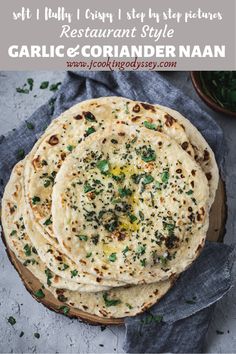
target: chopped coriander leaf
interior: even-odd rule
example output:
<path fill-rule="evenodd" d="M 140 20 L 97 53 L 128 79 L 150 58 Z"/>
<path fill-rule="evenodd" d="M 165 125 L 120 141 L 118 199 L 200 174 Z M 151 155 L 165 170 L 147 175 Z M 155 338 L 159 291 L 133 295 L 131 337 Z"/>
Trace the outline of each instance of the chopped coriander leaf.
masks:
<path fill-rule="evenodd" d="M 163 222 L 163 226 L 165 231 L 166 229 L 169 233 L 173 233 L 173 232 L 175 228 L 175 224 L 168 223 L 164 221 Z"/>
<path fill-rule="evenodd" d="M 115 262 L 117 258 L 116 253 L 111 253 L 113 254 L 109 255 L 108 259 L 110 260 L 108 261 Z"/>
<path fill-rule="evenodd" d="M 53 277 L 53 276 L 50 270 L 47 268 L 45 271 L 45 273 L 47 277 L 47 285 L 50 286 L 51 284 L 51 280 Z"/>
<path fill-rule="evenodd" d="M 71 270 L 71 278 L 76 277 L 78 275 L 78 271 L 77 270 L 73 270 L 72 272 Z"/>
<path fill-rule="evenodd" d="M 55 172 L 57 171 L 53 171 L 51 174 L 52 177 L 55 178 L 57 173 Z"/>
<path fill-rule="evenodd" d="M 68 265 L 64 263 L 63 266 L 62 271 L 64 271 L 69 268 L 69 265 Z"/>
<path fill-rule="evenodd" d="M 37 298 L 44 298 L 45 296 L 45 295 L 42 290 L 43 289 L 41 289 L 37 290 L 34 294 Z"/>
<path fill-rule="evenodd" d="M 92 252 L 88 252 L 86 255 L 86 258 L 90 258 L 92 256 Z"/>
<path fill-rule="evenodd" d="M 23 88 L 18 87 L 17 89 L 16 87 L 16 92 L 18 93 L 29 94 L 29 89 Z"/>
<path fill-rule="evenodd" d="M 27 243 L 24 247 L 24 251 L 26 256 L 28 257 L 31 256 L 31 248 Z"/>
<path fill-rule="evenodd" d="M 35 195 L 32 199 L 33 206 L 34 205 L 35 205 L 41 201 L 40 197 L 36 196 Z"/>
<path fill-rule="evenodd" d="M 106 174 L 108 173 L 110 168 L 109 166 L 109 162 L 106 160 L 102 160 L 98 162 L 96 166 L 100 171 L 101 173 Z"/>
<path fill-rule="evenodd" d="M 61 82 L 59 82 L 55 84 L 51 84 L 49 90 L 54 92 L 58 90 L 60 85 L 61 85 Z"/>
<path fill-rule="evenodd" d="M 44 187 L 47 188 L 51 183 L 52 182 L 48 179 L 44 181 Z"/>
<path fill-rule="evenodd" d="M 16 324 L 16 322 L 15 318 L 12 316 L 11 315 L 8 319 L 8 324 L 9 322 L 12 326 Z"/>
<path fill-rule="evenodd" d="M 49 85 L 49 81 L 43 81 L 40 85 L 40 89 L 47 89 Z"/>
<path fill-rule="evenodd" d="M 192 195 L 193 194 L 193 190 L 190 190 L 185 193 L 188 195 Z"/>
<path fill-rule="evenodd" d="M 144 219 L 144 213 L 141 211 L 139 211 L 139 216 L 142 222 Z"/>
<path fill-rule="evenodd" d="M 145 177 L 143 179 L 142 183 L 145 185 L 152 183 L 154 180 L 153 176 L 149 175 L 145 175 Z"/>
<path fill-rule="evenodd" d="M 140 184 L 139 183 L 143 177 L 143 174 L 142 173 L 138 175 L 139 174 L 134 173 L 136 174 L 131 175 L 131 177 L 132 181 L 136 184 Z"/>
<path fill-rule="evenodd" d="M 20 159 L 24 158 L 25 154 L 25 153 L 24 149 L 19 149 L 17 152 L 17 158 L 22 158 Z"/>
<path fill-rule="evenodd" d="M 124 255 L 129 251 L 129 247 L 127 245 L 122 252 Z"/>
<path fill-rule="evenodd" d="M 133 309 L 133 307 L 128 303 L 124 304 L 130 309 Z"/>
<path fill-rule="evenodd" d="M 126 174 L 122 173 L 118 175 L 112 175 L 112 178 L 117 182 L 123 182 L 125 179 L 125 175 Z"/>
<path fill-rule="evenodd" d="M 97 245 L 99 241 L 99 235 L 98 234 L 91 237 L 92 244 L 93 243 L 95 245 Z"/>
<path fill-rule="evenodd" d="M 16 234 L 18 232 L 16 230 L 12 230 L 12 233 L 11 231 L 10 236 L 12 236 Z"/>
<path fill-rule="evenodd" d="M 50 218 L 47 219 L 44 223 L 45 226 L 48 226 L 52 224 L 51 215 Z"/>
<path fill-rule="evenodd" d="M 169 179 L 169 171 L 165 170 L 167 171 L 164 171 L 161 175 L 161 179 L 163 183 L 167 183 Z"/>
<path fill-rule="evenodd" d="M 145 127 L 151 130 L 157 130 L 157 129 L 156 125 L 151 123 L 147 121 L 144 121 L 143 123 Z"/>
<path fill-rule="evenodd" d="M 132 195 L 132 193 L 131 189 L 125 187 L 123 188 L 119 188 L 118 191 L 120 197 L 122 198 L 127 197 Z"/>
<path fill-rule="evenodd" d="M 184 301 L 188 304 L 196 304 L 196 301 L 192 300 L 186 300 Z"/>
<path fill-rule="evenodd" d="M 27 81 L 27 82 L 29 86 L 29 90 L 32 91 L 33 89 L 34 80 L 32 78 L 28 78 Z"/>
<path fill-rule="evenodd" d="M 68 151 L 72 152 L 75 147 L 71 145 L 68 145 L 67 148 Z"/>
<path fill-rule="evenodd" d="M 137 217 L 135 215 L 131 214 L 129 214 L 129 218 L 131 223 L 134 223 L 137 219 Z"/>
<path fill-rule="evenodd" d="M 155 181 L 155 187 L 157 190 L 161 190 L 161 183 L 157 181 L 156 183 Z"/>
<path fill-rule="evenodd" d="M 96 119 L 94 115 L 90 112 L 83 112 L 83 114 L 86 120 L 90 122 L 96 122 Z"/>
<path fill-rule="evenodd" d="M 110 221 L 105 224 L 104 223 L 104 227 L 107 231 L 112 232 L 118 227 L 118 220 L 116 215 L 114 215 L 114 217 L 109 220 Z"/>
<path fill-rule="evenodd" d="M 140 260 L 141 265 L 144 267 L 146 266 L 146 258 L 142 260 Z"/>
<path fill-rule="evenodd" d="M 34 333 L 34 337 L 38 339 L 40 338 L 40 334 L 38 333 Z"/>
<path fill-rule="evenodd" d="M 87 193 L 95 189 L 91 186 L 89 186 L 91 185 L 87 182 L 84 183 L 84 189 L 83 187 L 84 193 Z"/>
<path fill-rule="evenodd" d="M 111 143 L 113 144 L 117 144 L 119 142 L 115 139 L 111 139 Z"/>
<path fill-rule="evenodd" d="M 82 241 L 87 241 L 88 240 L 88 236 L 84 235 L 76 235 L 76 237 L 77 237 Z"/>
<path fill-rule="evenodd" d="M 142 149 L 141 159 L 145 162 L 149 162 L 157 160 L 156 159 L 156 154 L 154 150 L 150 147 L 144 146 Z"/>
<path fill-rule="evenodd" d="M 94 182 L 94 183 L 98 185 L 101 184 L 102 184 L 100 180 L 96 179 L 92 181 Z"/>
<path fill-rule="evenodd" d="M 58 298 L 58 300 L 62 302 L 65 302 L 69 299 L 67 298 L 62 294 L 59 294 L 57 298 Z"/>
<path fill-rule="evenodd" d="M 143 255 L 146 251 L 146 245 L 139 245 L 136 253 L 140 255 Z"/>
<path fill-rule="evenodd" d="M 29 130 L 34 130 L 35 127 L 33 123 L 29 122 L 26 122 L 26 125 Z"/>
<path fill-rule="evenodd" d="M 103 295 L 103 297 L 105 304 L 106 307 L 115 306 L 121 303 L 121 300 L 117 299 L 109 299 L 108 296 L 109 296 L 107 292 L 106 291 Z"/>
<path fill-rule="evenodd" d="M 92 134 L 96 131 L 94 127 L 89 127 L 86 131 L 85 133 L 87 137 L 88 136 Z"/>
<path fill-rule="evenodd" d="M 161 256 L 159 256 L 158 259 L 160 263 L 164 266 L 166 265 L 168 261 L 167 257 Z"/>
<path fill-rule="evenodd" d="M 163 316 L 159 315 L 152 316 L 154 315 L 151 314 L 149 315 L 148 315 L 143 319 L 140 321 L 144 324 L 149 324 L 155 322 L 159 323 L 163 320 Z"/>
<path fill-rule="evenodd" d="M 122 200 L 120 199 L 112 199 L 111 203 L 113 204 L 117 204 L 122 202 Z"/>
<path fill-rule="evenodd" d="M 69 313 L 70 309 L 68 306 L 62 306 L 58 309 L 63 312 L 63 314 L 67 315 Z"/>

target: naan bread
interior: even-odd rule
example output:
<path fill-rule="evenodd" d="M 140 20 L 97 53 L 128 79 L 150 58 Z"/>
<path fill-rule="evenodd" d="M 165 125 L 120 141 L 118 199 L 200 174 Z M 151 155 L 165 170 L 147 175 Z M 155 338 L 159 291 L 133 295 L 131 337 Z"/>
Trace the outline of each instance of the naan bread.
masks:
<path fill-rule="evenodd" d="M 23 216 L 23 208 L 24 204 L 23 195 L 23 172 L 25 161 L 20 161 L 14 168 L 12 172 L 11 177 L 5 189 L 2 201 L 2 223 L 4 231 L 4 235 L 7 243 L 12 251 L 20 262 L 28 268 L 31 272 L 37 278 L 43 283 L 50 283 L 53 287 L 67 289 L 74 291 L 96 292 L 100 290 L 108 290 L 110 287 L 102 287 L 71 281 L 75 279 L 81 279 L 77 275 L 72 277 L 74 268 L 63 262 L 63 258 L 58 264 L 61 269 L 65 269 L 64 272 L 67 272 L 67 278 L 72 280 L 67 280 L 62 271 L 58 273 L 64 276 L 62 277 L 59 276 L 51 270 L 52 267 L 48 268 L 40 257 L 40 253 L 36 250 L 27 233 Z"/>
<path fill-rule="evenodd" d="M 202 135 L 198 130 L 191 122 L 178 112 L 170 108 L 163 106 L 158 105 L 158 107 L 164 111 L 175 119 L 181 124 L 182 124 L 194 150 L 194 159 L 200 166 L 204 172 L 207 178 L 209 186 L 209 206 L 211 207 L 212 203 L 214 202 L 215 196 L 219 181 L 219 172 L 214 153 Z M 187 146 L 187 141 L 181 145 L 185 150 Z"/>
<path fill-rule="evenodd" d="M 123 111 L 127 104 L 126 100 L 118 98 L 106 98 L 98 100 L 101 104 L 101 109 L 96 99 L 80 104 L 80 109 L 86 113 L 86 109 L 94 107 L 99 111 L 94 122 L 93 117 L 89 117 L 89 111 L 87 117 L 81 121 L 81 117 L 76 106 L 74 107 L 52 123 L 33 149 L 26 164 L 25 176 L 26 209 L 28 214 L 25 219 L 30 221 L 32 227 L 28 227 L 28 223 L 26 224 L 28 233 L 35 246 L 44 262 L 53 270 L 58 273 L 57 257 L 53 256 L 58 252 L 62 252 L 58 244 L 57 240 L 54 236 L 52 230 L 51 205 L 51 194 L 56 174 L 66 157 L 76 145 L 90 133 L 94 130 L 102 131 L 107 124 L 111 121 L 111 117 L 117 120 L 115 112 L 120 111 L 123 118 L 129 121 L 128 115 Z M 169 130 L 170 136 L 175 131 L 181 141 L 186 141 L 187 138 L 182 127 L 174 121 L 172 126 L 168 123 L 163 129 Z M 102 280 L 100 285 L 109 286 L 121 286 L 123 283 Z M 38 247 L 37 243 L 40 238 L 41 234 L 46 240 L 45 247 Z M 132 116 L 131 124 L 136 124 L 136 117 Z M 93 280 L 93 284 L 97 281 L 97 276 Z M 133 110 L 137 110 L 137 105 L 134 105 Z M 149 105 L 144 106 L 149 110 Z M 50 254 L 47 253 L 50 247 Z M 191 149 L 189 144 L 189 154 Z M 62 274 L 67 277 L 66 273 Z"/>
<path fill-rule="evenodd" d="M 24 222 L 27 234 L 29 235 L 30 240 L 37 251 L 38 255 L 46 266 L 57 275 L 71 282 L 75 282 L 79 284 L 81 291 L 87 291 L 88 288 L 90 292 L 96 292 L 100 291 L 107 290 L 112 287 L 118 287 L 126 284 L 122 282 L 116 282 L 108 280 L 102 280 L 96 276 L 92 275 L 85 271 L 78 271 L 76 263 L 61 251 L 46 240 L 42 235 L 37 229 L 32 221 L 27 209 L 25 208 L 24 203 L 22 203 L 23 209 Z M 76 285 L 72 284 L 73 288 Z M 81 286 L 84 285 L 84 288 Z"/>
<path fill-rule="evenodd" d="M 117 280 L 132 284 L 149 283 L 164 280 L 183 271 L 193 262 L 204 243 L 208 227 L 209 189 L 206 177 L 199 165 L 175 141 L 164 134 L 158 132 L 115 122 L 100 134 L 94 134 L 79 145 L 64 162 L 56 177 L 52 198 L 52 216 L 54 233 L 63 251 L 77 263 L 79 269 L 84 270 L 101 278 Z"/>
<path fill-rule="evenodd" d="M 166 107 L 144 103 L 118 97 L 107 97 L 81 102 L 62 114 L 59 118 L 55 119 L 35 145 L 25 162 L 16 165 L 4 195 L 2 222 L 7 243 L 20 261 L 57 297 L 62 293 L 65 302 L 84 311 L 104 317 L 117 317 L 132 316 L 145 310 L 157 301 L 171 286 L 171 279 L 185 269 L 195 258 L 203 245 L 208 225 L 208 211 L 214 199 L 219 176 L 214 154 L 205 140 L 196 128 L 179 113 Z M 71 250 L 71 245 L 74 241 L 68 239 L 69 233 L 61 234 L 64 215 L 61 209 L 56 213 L 57 203 L 51 201 L 61 197 L 64 192 L 60 176 L 65 175 L 70 183 L 66 168 L 76 156 L 81 157 L 87 146 L 88 150 L 100 151 L 99 138 L 107 139 L 112 130 L 120 148 L 119 139 L 125 141 L 126 137 L 116 136 L 118 130 L 128 136 L 138 133 L 138 139 L 149 139 L 156 148 L 157 139 L 165 145 L 169 139 L 167 163 L 183 159 L 182 164 L 186 171 L 192 166 L 195 176 L 191 175 L 194 185 L 183 198 L 184 191 L 179 195 L 182 213 L 179 218 L 183 225 L 173 218 L 174 222 L 170 222 L 170 215 L 161 223 L 156 214 L 150 218 L 158 226 L 159 234 L 154 235 L 156 240 L 146 243 L 144 239 L 150 225 L 143 226 L 141 221 L 155 201 L 152 195 L 153 182 L 151 177 L 157 178 L 151 167 L 145 167 L 145 173 L 134 187 L 140 192 L 144 185 L 146 189 L 142 192 L 147 202 L 146 208 L 136 216 L 137 206 L 140 201 L 133 200 L 133 193 L 129 196 L 132 211 L 122 209 L 125 205 L 124 201 L 129 193 L 122 179 L 122 171 L 113 169 L 112 174 L 118 178 L 106 176 L 105 186 L 108 187 L 109 177 L 120 185 L 120 192 L 116 189 L 123 202 L 112 204 L 111 208 L 120 208 L 119 225 L 123 228 L 116 233 L 112 231 L 114 238 L 100 247 L 100 238 L 91 238 L 86 233 L 76 236 L 75 248 Z M 174 190 L 174 184 L 170 189 L 167 185 L 172 182 L 171 167 L 161 172 L 160 178 L 155 186 L 158 192 L 159 210 L 174 213 L 174 203 L 168 203 L 168 192 Z M 139 234 L 141 227 L 145 227 L 140 235 L 143 243 L 136 239 L 131 239 L 131 250 L 125 246 L 122 250 L 118 248 L 128 240 L 124 235 Z M 68 202 L 64 222 L 68 224 L 68 215 L 74 216 L 79 213 Z M 132 160 L 125 172 L 129 180 L 137 166 Z M 112 224 L 112 217 L 103 214 L 99 215 L 102 225 Z M 92 198 L 100 187 L 93 188 L 85 193 Z M 95 269 L 92 254 L 98 249 Z M 24 175 L 24 198 L 22 194 L 22 172 L 24 168 Z M 186 218 L 193 222 L 193 229 L 188 229 Z M 119 287 L 126 284 L 137 284 L 147 282 L 151 284 Z M 191 231 L 195 235 L 186 242 L 187 235 Z M 107 242 L 107 235 L 102 232 L 99 236 Z M 114 143 L 111 148 L 107 144 L 106 151 L 111 154 Z M 94 252 L 87 252 L 87 247 L 91 244 Z M 189 176 L 182 173 L 187 182 L 191 183 Z M 82 193 L 76 196 L 76 201 L 83 197 Z M 184 230 L 183 235 L 178 234 L 177 229 Z M 147 272 L 151 261 L 154 266 Z M 86 190 L 92 186 L 83 184 Z M 169 279 L 157 283 L 157 279 Z M 88 222 L 86 232 L 91 229 Z M 89 171 L 83 170 L 84 177 Z M 158 252 L 153 255 L 153 247 Z M 132 251 L 135 258 L 129 257 Z M 105 192 L 103 196 L 105 201 L 107 197 Z M 119 256 L 121 252 L 125 259 Z M 134 299 L 130 305 L 130 298 Z M 98 168 L 97 175 L 101 172 Z"/>
<path fill-rule="evenodd" d="M 81 293 L 73 291 L 56 289 L 52 287 L 48 288 L 46 284 L 45 286 L 56 298 L 63 299 L 63 302 L 73 307 L 97 316 L 105 318 L 121 318 L 129 316 L 133 316 L 145 312 L 166 294 L 173 284 L 174 280 L 169 279 L 167 281 L 145 285 L 139 285 L 128 287 L 115 288 L 106 292 L 92 293 Z M 159 321 L 158 316 L 153 319 L 155 321 Z"/>
<path fill-rule="evenodd" d="M 143 126 L 148 130 L 157 129 L 164 132 L 177 141 L 182 147 L 186 151 L 200 162 L 204 168 L 209 180 L 210 193 L 209 206 L 212 203 L 217 185 L 218 181 L 218 172 L 213 153 L 208 145 L 194 126 L 177 112 L 168 110 L 168 108 L 155 106 L 148 104 L 117 97 L 107 97 L 83 102 L 73 107 L 64 113 L 52 123 L 40 140 L 33 149 L 30 155 L 25 171 L 26 208 L 29 212 L 33 227 L 37 231 L 49 242 L 48 245 L 52 245 L 53 253 L 61 250 L 55 237 L 52 230 L 51 205 L 51 195 L 55 177 L 62 164 L 65 159 L 77 145 L 81 140 L 86 139 L 88 135 L 101 131 L 112 121 L 122 124 L 126 124 L 143 127 Z M 188 134 L 194 139 L 194 148 L 189 140 Z M 37 195 L 40 195 L 40 202 L 37 202 Z"/>
<path fill-rule="evenodd" d="M 2 202 L 2 223 L 4 230 L 5 239 L 8 245 L 20 262 L 24 264 L 39 281 L 57 298 L 74 307 L 90 313 L 98 315 L 100 317 L 118 317 L 133 316 L 144 311 L 150 307 L 167 292 L 173 283 L 174 279 L 161 283 L 144 286 L 135 286 L 127 288 L 120 288 L 113 290 L 94 293 L 91 286 L 87 286 L 87 292 L 81 292 L 85 287 L 73 282 L 69 282 L 50 271 L 41 260 L 33 246 L 25 231 L 24 222 L 21 211 L 22 205 L 22 174 L 24 166 L 24 161 L 17 164 L 13 170 L 11 177 L 6 187 Z"/>
<path fill-rule="evenodd" d="M 57 173 L 66 158 L 77 145 L 88 136 L 106 128 L 110 123 L 115 122 L 137 126 L 143 126 L 145 124 L 152 128 L 152 122 L 158 130 L 167 134 L 171 137 L 176 139 L 179 144 L 188 143 L 187 152 L 193 156 L 194 152 L 185 131 L 184 127 L 171 117 L 161 110 L 152 106 L 147 104 L 134 102 L 127 99 L 116 97 L 109 97 L 99 99 L 89 100 L 78 104 L 62 114 L 53 127 L 48 129 L 41 139 L 40 143 L 36 144 L 26 164 L 25 175 L 25 185 L 27 206 L 31 211 L 36 223 L 45 237 L 50 240 L 48 237 L 54 238 L 51 221 L 51 197 L 54 180 Z M 40 194 L 40 201 L 35 200 Z"/>
<path fill-rule="evenodd" d="M 80 103 L 62 114 L 46 131 L 39 143 L 37 143 L 31 154 L 25 170 L 25 176 L 27 203 L 37 224 L 41 226 L 40 230 L 47 238 L 49 234 L 53 239 L 52 227 L 50 223 L 51 213 L 51 196 L 53 184 L 55 176 L 67 155 L 77 146 L 79 142 L 91 134 L 105 128 L 109 123 L 117 121 L 124 124 L 143 126 L 163 132 L 174 139 L 192 156 L 196 158 L 206 174 L 209 181 L 210 193 L 210 205 L 214 197 L 218 182 L 218 171 L 213 152 L 205 140 L 194 126 L 181 115 L 177 112 L 161 106 L 156 106 L 144 103 L 132 101 L 128 99 L 117 97 L 107 97 L 103 98 L 90 100 Z M 39 193 L 41 197 L 40 202 L 33 204 L 32 201 Z M 193 139 L 193 147 L 191 143 Z"/>
<path fill-rule="evenodd" d="M 22 201 L 22 212 L 24 215 L 24 223 L 27 233 L 27 237 L 29 237 L 44 264 L 53 272 L 68 281 L 78 282 L 81 289 L 81 284 L 84 284 L 85 292 L 88 287 L 85 286 L 90 284 L 90 291 L 100 291 L 114 287 L 125 285 L 126 283 L 109 280 L 103 280 L 86 272 L 78 272 L 76 265 L 73 261 L 63 254 L 59 244 L 55 237 L 50 237 L 46 230 L 42 229 L 40 225 L 36 223 L 32 213 L 32 210 L 26 202 L 26 197 Z M 34 147 L 32 153 L 47 134 L 51 136 L 52 132 L 58 124 L 58 119 L 55 119 L 48 128 L 43 136 L 39 140 Z M 30 153 L 25 160 L 26 165 L 29 158 L 30 160 Z M 72 272 L 74 273 L 73 277 L 71 277 Z M 24 168 L 24 172 L 26 172 L 26 168 Z M 45 177 L 46 173 L 42 176 Z"/>

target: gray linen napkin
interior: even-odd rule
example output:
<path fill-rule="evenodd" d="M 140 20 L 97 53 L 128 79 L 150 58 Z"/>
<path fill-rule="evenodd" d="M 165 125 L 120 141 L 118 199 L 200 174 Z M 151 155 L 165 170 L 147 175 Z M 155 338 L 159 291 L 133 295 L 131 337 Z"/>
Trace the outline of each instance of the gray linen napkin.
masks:
<path fill-rule="evenodd" d="M 213 242 L 208 242 L 204 248 L 200 256 L 187 271 L 184 272 L 176 282 L 174 286 L 149 312 L 126 320 L 126 329 L 125 350 L 132 353 L 160 353 L 164 352 L 185 353 L 201 352 L 204 342 L 205 335 L 209 324 L 214 304 L 228 292 L 232 285 L 231 270 L 235 256 L 233 247 Z"/>
<path fill-rule="evenodd" d="M 182 92 L 172 85 L 158 73 L 152 72 L 68 72 L 60 90 L 46 104 L 42 106 L 27 120 L 35 125 L 35 130 L 28 130 L 26 124 L 21 124 L 17 130 L 0 137 L 0 197 L 1 197 L 13 167 L 17 161 L 30 151 L 33 145 L 54 117 L 78 102 L 89 98 L 115 95 L 165 105 L 178 110 L 192 122 L 199 129 L 214 151 L 218 164 L 222 169 L 225 149 L 222 131 L 215 121 L 198 106 L 194 101 L 182 94 Z M 232 248 L 222 244 L 211 243 L 205 247 L 201 255 L 191 268 L 183 274 L 169 293 L 147 313 L 126 320 L 126 336 L 124 348 L 129 352 L 201 352 L 204 338 L 210 319 L 213 304 L 225 294 L 231 287 L 230 273 L 232 261 Z"/>

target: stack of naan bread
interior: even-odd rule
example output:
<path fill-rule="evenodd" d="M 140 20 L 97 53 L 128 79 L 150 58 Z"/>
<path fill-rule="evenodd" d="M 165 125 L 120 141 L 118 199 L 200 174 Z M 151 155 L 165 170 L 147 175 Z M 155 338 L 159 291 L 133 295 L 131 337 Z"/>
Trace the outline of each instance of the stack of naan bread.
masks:
<path fill-rule="evenodd" d="M 97 316 L 116 318 L 135 315 L 149 308 L 169 290 L 174 281 L 195 259 L 204 245 L 209 219 L 209 211 L 215 196 L 218 183 L 218 169 L 213 152 L 198 130 L 182 115 L 171 109 L 118 97 L 106 97 L 82 102 L 74 106 L 53 121 L 25 159 L 16 165 L 6 188 L 2 203 L 2 221 L 6 242 L 16 256 L 40 281 L 54 296 L 64 303 Z"/>

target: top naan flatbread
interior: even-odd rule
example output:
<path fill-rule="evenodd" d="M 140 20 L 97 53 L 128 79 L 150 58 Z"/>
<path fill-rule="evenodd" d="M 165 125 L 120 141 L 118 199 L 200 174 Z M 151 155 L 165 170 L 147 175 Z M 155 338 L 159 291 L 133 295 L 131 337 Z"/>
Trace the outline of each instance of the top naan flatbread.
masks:
<path fill-rule="evenodd" d="M 52 210 L 54 232 L 64 252 L 74 260 L 80 269 L 85 269 L 92 274 L 96 274 L 101 278 L 114 279 L 132 284 L 161 281 L 181 272 L 195 259 L 204 242 L 208 228 L 209 190 L 206 177 L 199 165 L 172 139 L 161 133 L 152 131 L 115 122 L 102 133 L 93 135 L 80 144 L 65 161 L 57 175 L 53 191 Z"/>
<path fill-rule="evenodd" d="M 214 199 L 215 193 L 218 183 L 218 171 L 213 152 L 205 140 L 194 126 L 179 113 L 165 107 L 152 105 L 118 97 L 107 97 L 82 102 L 65 112 L 55 121 L 54 121 L 34 148 L 26 165 L 25 176 L 26 202 L 31 211 L 36 223 L 45 237 L 54 238 L 51 223 L 51 196 L 54 179 L 64 160 L 78 144 L 82 140 L 101 129 L 105 129 L 108 124 L 117 121 L 121 124 L 144 126 L 148 129 L 155 130 L 163 132 L 178 142 L 190 155 L 196 159 L 203 169 L 207 176 L 210 189 L 210 205 Z M 40 201 L 36 201 L 39 194 L 40 196 Z M 191 140 L 194 140 L 192 147 Z"/>

